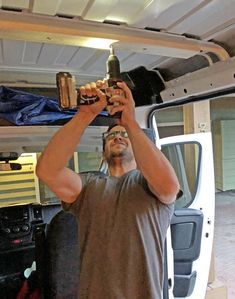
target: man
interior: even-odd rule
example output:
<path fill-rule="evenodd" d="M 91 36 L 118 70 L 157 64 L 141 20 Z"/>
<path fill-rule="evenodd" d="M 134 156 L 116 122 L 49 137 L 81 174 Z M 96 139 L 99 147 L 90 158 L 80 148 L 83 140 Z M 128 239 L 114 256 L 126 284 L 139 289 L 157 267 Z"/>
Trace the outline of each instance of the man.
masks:
<path fill-rule="evenodd" d="M 74 118 L 59 130 L 49 143 L 38 162 L 37 169 L 37 174 L 63 202 L 64 208 L 72 212 L 77 217 L 79 225 L 80 257 L 80 276 L 79 299 L 161 299 L 163 282 L 163 261 L 164 243 L 167 231 L 173 211 L 173 204 L 179 191 L 179 184 L 173 168 L 165 157 L 150 140 L 139 126 L 135 118 L 134 101 L 130 90 L 124 82 L 119 82 L 118 87 L 123 90 L 122 94 L 115 92 L 110 100 L 114 105 L 109 107 L 110 116 L 121 111 L 121 117 L 116 126 L 112 127 L 103 137 L 104 147 L 104 158 L 107 162 L 109 175 L 77 174 L 66 167 L 67 162 L 73 154 L 85 129 L 89 124 L 107 105 L 105 94 L 99 89 L 95 83 L 88 84 L 80 88 L 82 95 L 93 96 L 98 95 L 100 101 L 88 106 L 81 106 L 79 111 Z M 98 82 L 98 87 L 102 85 Z"/>

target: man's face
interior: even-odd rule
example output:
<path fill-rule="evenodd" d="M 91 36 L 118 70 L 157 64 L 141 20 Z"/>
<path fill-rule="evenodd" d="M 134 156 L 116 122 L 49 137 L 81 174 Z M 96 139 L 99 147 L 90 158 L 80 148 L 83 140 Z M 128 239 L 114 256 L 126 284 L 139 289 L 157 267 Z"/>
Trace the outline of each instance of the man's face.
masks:
<path fill-rule="evenodd" d="M 126 131 L 124 127 L 120 126 L 115 126 L 107 133 L 105 137 L 105 141 L 104 156 L 108 163 L 112 161 L 114 157 L 115 158 L 122 158 L 128 161 L 133 159 L 134 158 L 131 144 Z"/>

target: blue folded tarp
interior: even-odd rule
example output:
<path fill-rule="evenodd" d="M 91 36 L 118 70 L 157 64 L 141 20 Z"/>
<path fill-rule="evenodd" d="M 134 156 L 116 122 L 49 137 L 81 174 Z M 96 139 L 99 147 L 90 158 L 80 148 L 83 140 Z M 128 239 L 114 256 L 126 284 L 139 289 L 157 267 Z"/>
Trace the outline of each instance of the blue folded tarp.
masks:
<path fill-rule="evenodd" d="M 16 125 L 42 125 L 59 124 L 64 123 L 73 117 L 73 115 L 78 111 L 73 109 L 67 110 L 63 110 L 59 107 L 58 100 L 54 98 L 37 95 L 1 86 L 0 85 L 0 118 L 4 119 Z M 107 112 L 101 112 L 101 115 L 107 116 Z"/>

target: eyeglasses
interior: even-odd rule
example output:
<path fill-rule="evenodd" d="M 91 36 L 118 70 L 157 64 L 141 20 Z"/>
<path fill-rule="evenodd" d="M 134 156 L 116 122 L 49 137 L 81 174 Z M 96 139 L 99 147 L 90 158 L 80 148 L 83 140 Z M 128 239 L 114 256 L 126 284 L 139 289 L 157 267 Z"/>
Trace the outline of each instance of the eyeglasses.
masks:
<path fill-rule="evenodd" d="M 127 138 L 128 138 L 128 133 L 125 131 L 114 131 L 110 132 L 104 132 L 102 135 L 102 139 L 105 140 L 111 140 L 115 138 L 118 134 L 122 136 L 120 137 Z"/>

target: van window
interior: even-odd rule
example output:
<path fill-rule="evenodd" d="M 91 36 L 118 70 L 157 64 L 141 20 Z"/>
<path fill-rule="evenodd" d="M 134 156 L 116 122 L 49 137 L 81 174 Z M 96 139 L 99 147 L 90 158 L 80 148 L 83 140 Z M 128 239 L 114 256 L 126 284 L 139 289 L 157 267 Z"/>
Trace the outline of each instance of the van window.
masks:
<path fill-rule="evenodd" d="M 197 188 L 200 160 L 201 154 L 201 149 L 199 144 L 195 143 L 178 143 L 176 144 L 170 144 L 162 146 L 162 151 L 171 163 L 178 177 L 183 193 L 183 195 L 176 201 L 175 208 L 179 208 L 188 207 L 194 199 Z"/>

